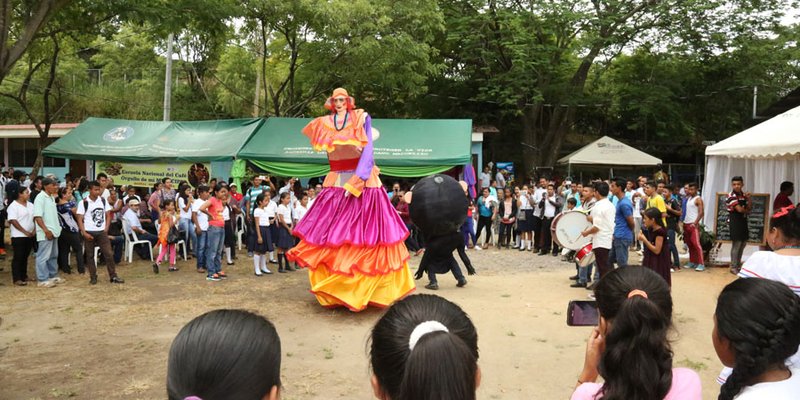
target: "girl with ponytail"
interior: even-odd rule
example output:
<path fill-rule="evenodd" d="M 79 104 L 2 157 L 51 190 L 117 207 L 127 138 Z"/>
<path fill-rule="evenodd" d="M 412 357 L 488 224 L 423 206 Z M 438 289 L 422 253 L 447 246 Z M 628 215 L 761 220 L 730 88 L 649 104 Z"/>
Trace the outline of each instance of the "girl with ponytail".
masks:
<path fill-rule="evenodd" d="M 651 270 L 639 267 L 622 267 L 610 272 L 599 281 L 595 291 L 600 317 L 600 324 L 592 333 L 588 342 L 584 368 L 578 380 L 578 385 L 571 398 L 575 400 L 592 400 L 596 399 L 611 400 L 701 400 L 701 385 L 699 377 L 694 371 L 684 368 L 672 368 L 673 355 L 668 336 L 672 326 L 672 301 L 669 287 L 663 278 Z M 594 383 L 601 375 L 606 383 Z"/>
<path fill-rule="evenodd" d="M 758 251 L 752 254 L 744 263 L 738 274 L 742 278 L 756 278 L 767 279 L 780 282 L 788 286 L 796 295 L 800 296 L 800 210 L 793 205 L 776 210 L 770 221 L 770 228 L 767 234 L 767 243 L 773 251 Z M 732 369 L 726 367 L 722 371 L 717 380 L 719 384 L 724 384 Z M 800 351 L 790 358 L 789 363 L 800 366 Z"/>
<path fill-rule="evenodd" d="M 715 316 L 715 324 L 712 339 L 717 355 L 724 365 L 734 368 L 721 389 L 718 400 L 747 400 L 766 399 L 773 400 L 796 399 L 800 390 L 800 371 L 797 366 L 787 367 L 786 360 L 796 352 L 800 343 L 800 300 L 785 284 L 765 279 L 740 279 L 728 285 L 719 296 Z"/>
<path fill-rule="evenodd" d="M 480 370 L 477 364 L 478 357 L 477 332 L 467 314 L 455 304 L 439 296 L 422 294 L 408 297 L 395 303 L 376 324 L 372 331 L 370 343 L 370 356 L 373 373 L 372 384 L 375 396 L 381 400 L 474 400 L 476 390 L 480 382 Z"/>

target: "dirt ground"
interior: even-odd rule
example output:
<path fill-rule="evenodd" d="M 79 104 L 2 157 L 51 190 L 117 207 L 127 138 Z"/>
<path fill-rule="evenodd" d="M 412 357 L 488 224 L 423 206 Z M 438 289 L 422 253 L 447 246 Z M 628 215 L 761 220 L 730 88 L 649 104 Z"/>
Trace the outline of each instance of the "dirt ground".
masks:
<path fill-rule="evenodd" d="M 63 398 L 90 399 L 165 399 L 165 371 L 169 345 L 180 328 L 192 318 L 208 310 L 223 308 L 245 308 L 268 316 L 278 328 L 283 348 L 283 399 L 371 399 L 366 343 L 369 331 L 382 311 L 373 309 L 356 314 L 343 310 L 323 310 L 309 292 L 305 271 L 254 278 L 251 261 L 241 252 L 236 266 L 226 269 L 232 278 L 222 282 L 208 282 L 194 270 L 192 261 L 179 263 L 180 272 L 154 275 L 148 263 L 123 264 L 118 271 L 128 282 L 120 286 L 110 285 L 103 270 L 98 286 L 89 286 L 87 277 L 66 274 L 67 283 L 52 289 L 12 287 L 9 260 L 1 263 L 5 270 L 0 275 L 0 399 L 40 399 Z M 459 304 L 472 318 L 479 331 L 480 361 L 484 379 L 479 391 L 480 399 L 567 399 L 570 395 L 582 366 L 586 338 L 591 329 L 565 326 L 566 305 L 570 299 L 586 299 L 588 291 L 568 287 L 574 267 L 551 256 L 538 256 L 513 250 L 471 250 L 469 254 L 478 271 L 466 288 L 456 288 L 452 276 L 440 276 L 438 294 Z M 713 268 L 702 274 L 687 269 L 673 276 L 675 311 L 675 365 L 697 369 L 703 380 L 704 399 L 716 398 L 719 389 L 714 380 L 721 366 L 711 345 L 712 316 L 718 292 L 734 278 L 723 268 Z M 418 293 L 426 293 L 425 281 L 418 281 Z M 413 257 L 413 270 L 421 258 Z M 32 259 L 29 273 L 34 276 Z"/>

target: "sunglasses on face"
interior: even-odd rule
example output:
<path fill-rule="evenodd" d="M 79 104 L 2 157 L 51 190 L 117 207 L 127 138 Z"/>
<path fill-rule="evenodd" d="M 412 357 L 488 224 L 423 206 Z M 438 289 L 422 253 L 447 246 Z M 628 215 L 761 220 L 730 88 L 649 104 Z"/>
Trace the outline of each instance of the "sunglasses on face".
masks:
<path fill-rule="evenodd" d="M 334 103 L 343 102 L 345 102 L 345 98 L 335 98 L 333 99 Z"/>

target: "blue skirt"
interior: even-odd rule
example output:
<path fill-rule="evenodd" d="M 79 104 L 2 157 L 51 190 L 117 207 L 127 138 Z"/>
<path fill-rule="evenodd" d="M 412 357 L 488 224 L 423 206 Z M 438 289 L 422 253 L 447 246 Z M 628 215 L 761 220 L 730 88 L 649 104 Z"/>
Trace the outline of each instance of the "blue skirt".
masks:
<path fill-rule="evenodd" d="M 280 248 L 285 250 L 294 247 L 294 238 L 285 227 L 276 225 L 277 237 L 275 240 L 276 247 Z"/>
<path fill-rule="evenodd" d="M 254 251 L 255 253 L 264 254 L 273 251 L 273 245 L 272 236 L 270 230 L 268 226 L 258 226 L 260 231 L 263 243 L 259 244 L 256 234 L 254 240 L 255 242 Z"/>

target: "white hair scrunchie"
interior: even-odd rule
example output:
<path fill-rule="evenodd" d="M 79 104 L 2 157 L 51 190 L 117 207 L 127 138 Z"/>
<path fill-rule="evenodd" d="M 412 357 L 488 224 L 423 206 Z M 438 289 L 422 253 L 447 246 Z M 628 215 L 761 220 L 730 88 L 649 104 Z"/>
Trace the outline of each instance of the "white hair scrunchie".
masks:
<path fill-rule="evenodd" d="M 437 321 L 432 320 L 423 322 L 417 325 L 412 332 L 409 339 L 409 347 L 412 351 L 421 337 L 429 333 L 440 331 L 449 332 L 448 328 L 444 325 Z"/>

